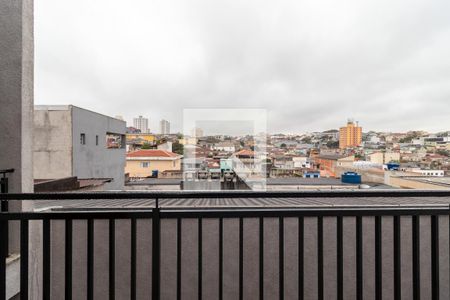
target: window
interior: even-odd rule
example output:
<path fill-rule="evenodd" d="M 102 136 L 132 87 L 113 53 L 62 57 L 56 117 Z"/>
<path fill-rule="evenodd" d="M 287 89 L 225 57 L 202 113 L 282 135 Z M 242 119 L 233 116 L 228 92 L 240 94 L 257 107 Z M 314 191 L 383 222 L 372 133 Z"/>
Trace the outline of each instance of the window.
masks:
<path fill-rule="evenodd" d="M 85 133 L 81 133 L 80 138 L 80 143 L 81 145 L 85 145 L 86 143 L 86 137 Z"/>
<path fill-rule="evenodd" d="M 150 163 L 148 162 L 141 162 L 141 168 L 148 168 Z"/>
<path fill-rule="evenodd" d="M 113 133 L 108 132 L 106 135 L 106 147 L 109 149 L 118 149 L 125 148 L 125 135 Z"/>
<path fill-rule="evenodd" d="M 176 165 L 176 161 L 173 161 L 173 167 L 177 166 Z"/>
<path fill-rule="evenodd" d="M 96 135 L 96 144 L 98 147 L 99 143 L 99 137 L 100 136 Z"/>

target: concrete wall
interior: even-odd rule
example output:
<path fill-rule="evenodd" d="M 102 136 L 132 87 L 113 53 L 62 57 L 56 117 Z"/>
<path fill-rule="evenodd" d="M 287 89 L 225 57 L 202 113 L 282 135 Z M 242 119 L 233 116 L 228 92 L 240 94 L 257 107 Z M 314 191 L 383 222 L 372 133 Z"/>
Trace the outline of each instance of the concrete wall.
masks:
<path fill-rule="evenodd" d="M 15 172 L 10 177 L 9 192 L 31 192 L 33 188 L 32 159 L 32 135 L 33 91 L 33 55 L 34 51 L 33 36 L 33 0 L 5 0 L 0 2 L 0 169 L 14 168 Z"/>
<path fill-rule="evenodd" d="M 68 106 L 36 106 L 34 114 L 34 143 L 33 147 L 34 151 L 34 179 L 55 179 L 71 177 L 73 173 L 72 160 L 72 116 Z"/>
<path fill-rule="evenodd" d="M 81 179 L 86 178 L 113 178 L 113 181 L 105 186 L 105 190 L 118 190 L 123 189 L 124 183 L 125 153 L 125 148 L 117 149 L 107 149 L 106 144 L 106 133 L 125 134 L 125 122 L 103 115 L 73 106 L 58 105 L 60 106 L 36 106 L 34 120 L 34 157 L 35 161 L 34 168 L 34 179 L 56 179 L 75 176 Z M 83 146 L 80 142 L 80 134 L 85 133 L 86 142 Z M 98 136 L 98 146 L 96 142 L 96 136 Z"/>
<path fill-rule="evenodd" d="M 198 293 L 198 219 L 181 219 L 181 299 L 197 299 Z M 204 299 L 218 299 L 219 265 L 219 219 L 210 218 L 202 220 L 202 291 Z M 243 218 L 243 289 L 244 299 L 259 299 L 259 218 Z M 239 219 L 223 219 L 223 299 L 239 299 Z M 161 226 L 161 299 L 176 299 L 177 257 L 177 219 L 163 219 Z M 279 299 L 279 218 L 264 218 L 264 294 L 266 299 Z M 298 299 L 298 250 L 299 224 L 297 218 L 284 218 L 284 294 L 286 299 Z M 150 220 L 137 220 L 137 299 L 151 299 L 151 247 L 152 229 Z M 116 220 L 116 253 L 116 299 L 130 299 L 130 234 L 131 226 L 129 220 Z M 108 221 L 97 220 L 94 226 L 94 299 L 106 299 L 108 294 L 108 253 Z M 304 293 L 305 299 L 317 299 L 317 261 L 317 217 L 305 217 L 304 222 L 304 246 L 303 253 Z M 324 299 L 335 299 L 337 286 L 336 235 L 336 217 L 323 217 L 324 257 Z M 343 217 L 344 299 L 356 299 L 356 219 L 352 217 Z M 363 289 L 364 299 L 375 299 L 375 217 L 363 217 Z M 73 259 L 74 299 L 85 299 L 86 285 L 86 221 L 74 221 Z M 52 272 L 52 292 L 55 299 L 61 299 L 64 292 L 64 221 L 52 221 Z M 404 215 L 401 219 L 401 280 L 402 299 L 412 299 L 412 218 Z M 393 299 L 393 217 L 382 217 L 382 277 L 383 299 Z M 431 221 L 429 216 L 421 216 L 420 224 L 421 299 L 431 299 Z M 440 295 L 441 299 L 449 299 L 449 216 L 440 216 L 439 221 L 439 251 Z"/>
<path fill-rule="evenodd" d="M 10 177 L 9 191 L 16 193 L 33 191 L 33 137 L 33 103 L 34 47 L 33 24 L 33 0 L 1 0 L 0 5 L 0 169 L 14 168 L 15 172 Z M 31 258 L 29 264 L 29 281 L 30 299 L 41 299 L 41 290 L 39 286 L 43 275 L 38 269 L 41 259 L 39 251 L 40 247 L 40 240 L 39 227 L 30 221 L 29 254 Z M 19 227 L 16 221 L 10 224 L 10 252 L 19 252 Z M 33 201 L 16 202 L 12 201 L 9 206 L 11 211 L 29 210 L 33 208 Z M 7 280 L 15 279 L 8 271 Z"/>
<path fill-rule="evenodd" d="M 125 152 L 125 143 L 123 148 L 119 149 L 107 149 L 106 144 L 106 133 L 113 133 L 125 135 L 126 127 L 126 122 L 87 110 L 71 106 L 73 123 L 72 131 L 73 157 L 72 165 L 73 169 L 73 176 L 80 178 L 113 178 L 112 182 L 107 184 L 105 189 L 116 190 L 120 190 L 124 188 Z M 85 133 L 86 137 L 86 144 L 81 146 L 80 139 L 80 133 Z M 96 134 L 99 138 L 99 144 L 96 146 Z"/>

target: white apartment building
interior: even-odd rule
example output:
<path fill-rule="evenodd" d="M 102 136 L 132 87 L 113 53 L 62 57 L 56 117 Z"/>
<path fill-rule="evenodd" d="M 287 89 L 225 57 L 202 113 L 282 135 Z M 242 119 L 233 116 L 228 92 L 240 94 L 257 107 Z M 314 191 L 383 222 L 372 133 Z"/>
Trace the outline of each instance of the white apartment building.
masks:
<path fill-rule="evenodd" d="M 170 134 L 170 122 L 166 120 L 164 120 L 164 119 L 160 121 L 160 132 L 162 135 L 166 135 Z"/>
<path fill-rule="evenodd" d="M 138 118 L 134 118 L 133 121 L 133 126 L 138 129 L 141 130 L 141 133 L 149 133 L 150 131 L 148 125 L 148 118 L 144 118 L 143 116 L 139 116 Z"/>

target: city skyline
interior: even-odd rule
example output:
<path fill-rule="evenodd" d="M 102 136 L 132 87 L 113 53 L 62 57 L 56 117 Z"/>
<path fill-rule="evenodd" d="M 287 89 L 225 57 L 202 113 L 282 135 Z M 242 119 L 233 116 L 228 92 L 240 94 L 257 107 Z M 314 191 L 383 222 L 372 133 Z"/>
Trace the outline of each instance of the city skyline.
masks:
<path fill-rule="evenodd" d="M 239 129 L 236 127 L 248 125 L 245 121 L 236 122 L 233 124 L 230 122 L 222 122 L 219 120 L 215 122 L 199 122 L 204 125 L 199 127 L 203 130 L 205 135 L 219 135 L 240 136 L 245 135 L 246 129 Z M 374 130 L 361 125 L 363 134 L 371 132 L 384 133 L 394 133 L 421 132 L 423 131 L 432 134 L 450 132 L 450 127 L 447 129 L 436 131 L 430 131 L 419 129 L 409 129 L 404 131 L 386 130 L 380 130 L 382 131 Z M 324 132 L 330 130 L 334 130 L 339 131 L 343 124 L 345 124 L 344 118 L 341 123 L 332 128 L 328 128 L 321 130 L 300 131 L 294 132 L 283 132 L 281 131 L 277 132 L 268 130 L 267 134 L 274 135 L 278 134 L 295 135 L 309 134 L 316 132 Z M 155 124 L 159 124 L 158 130 L 151 130 L 151 128 L 158 128 L 150 122 L 153 119 L 148 118 L 148 127 L 150 131 L 149 133 L 157 134 L 161 134 L 161 121 L 169 122 L 170 134 L 175 134 L 182 133 L 183 129 L 177 130 L 172 130 L 172 121 L 163 119 L 157 122 L 155 120 Z M 134 117 L 131 122 L 125 119 L 128 127 L 134 127 Z M 220 126 L 225 124 L 229 125 L 229 129 Z M 351 121 L 351 118 L 346 119 Z"/>

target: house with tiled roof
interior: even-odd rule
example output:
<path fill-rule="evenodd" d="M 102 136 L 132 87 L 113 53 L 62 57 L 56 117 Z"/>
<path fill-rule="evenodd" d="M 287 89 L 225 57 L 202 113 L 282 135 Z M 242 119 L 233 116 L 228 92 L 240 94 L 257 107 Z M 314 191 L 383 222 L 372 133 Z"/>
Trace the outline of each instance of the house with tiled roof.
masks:
<path fill-rule="evenodd" d="M 158 149 L 153 149 L 149 150 L 140 150 L 128 153 L 127 152 L 125 173 L 128 173 L 131 178 L 159 177 L 163 172 L 181 171 L 181 161 L 182 155 L 177 154 L 166 150 Z"/>

